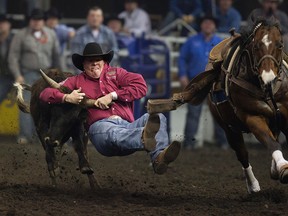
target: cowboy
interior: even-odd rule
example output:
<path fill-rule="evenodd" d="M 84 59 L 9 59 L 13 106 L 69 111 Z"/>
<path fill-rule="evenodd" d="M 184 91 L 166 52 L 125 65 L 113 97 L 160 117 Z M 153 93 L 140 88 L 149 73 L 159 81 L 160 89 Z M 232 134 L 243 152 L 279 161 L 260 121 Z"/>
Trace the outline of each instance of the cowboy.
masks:
<path fill-rule="evenodd" d="M 111 67 L 109 64 L 113 57 L 114 52 L 110 51 L 106 53 L 103 52 L 99 44 L 93 42 L 87 44 L 84 49 L 83 55 L 77 54 L 72 54 L 72 61 L 75 67 L 82 71 L 80 74 L 69 78 L 60 84 L 74 90 L 71 94 L 63 94 L 59 90 L 51 88 L 46 88 L 40 95 L 40 99 L 47 103 L 66 103 L 79 104 L 85 96 L 96 100 L 95 107 L 88 109 L 87 126 L 88 134 L 91 141 L 99 153 L 105 156 L 125 156 L 141 150 L 145 150 L 149 152 L 155 173 L 162 174 L 166 172 L 168 164 L 176 159 L 180 150 L 180 143 L 175 141 L 168 145 L 167 125 L 165 116 L 162 114 L 146 114 L 134 121 L 133 112 L 133 101 L 144 97 L 147 91 L 147 87 L 143 77 L 139 74 L 127 72 L 124 68 Z"/>

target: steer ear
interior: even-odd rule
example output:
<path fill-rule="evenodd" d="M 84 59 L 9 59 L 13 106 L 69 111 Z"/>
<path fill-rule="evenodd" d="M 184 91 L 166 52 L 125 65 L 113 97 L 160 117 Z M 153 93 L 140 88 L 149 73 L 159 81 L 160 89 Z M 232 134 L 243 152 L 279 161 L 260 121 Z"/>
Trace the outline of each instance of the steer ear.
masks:
<path fill-rule="evenodd" d="M 72 91 L 72 90 L 64 86 L 62 86 L 51 78 L 41 69 L 40 68 L 40 73 L 43 79 L 53 88 L 55 88 L 59 90 L 64 93 L 71 93 Z"/>

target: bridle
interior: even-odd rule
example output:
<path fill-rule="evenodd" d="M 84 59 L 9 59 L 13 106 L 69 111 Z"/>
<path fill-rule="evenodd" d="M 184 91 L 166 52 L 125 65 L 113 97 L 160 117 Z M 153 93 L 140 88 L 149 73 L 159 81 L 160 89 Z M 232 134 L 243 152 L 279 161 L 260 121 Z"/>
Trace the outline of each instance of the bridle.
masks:
<path fill-rule="evenodd" d="M 282 54 L 281 56 L 280 54 L 280 59 L 278 60 L 273 56 L 269 54 L 267 54 L 263 56 L 257 61 L 255 53 L 256 48 L 255 50 L 254 38 L 257 31 L 262 25 L 262 23 L 259 23 L 255 28 L 253 32 L 252 32 L 244 43 L 244 47 L 243 52 L 244 53 L 247 55 L 250 62 L 251 67 L 253 75 L 255 75 L 259 77 L 260 79 L 260 76 L 258 72 L 260 66 L 265 59 L 269 59 L 273 61 L 276 65 L 279 70 L 279 71 L 276 77 L 278 77 L 281 71 L 281 66 L 283 58 Z M 281 51 L 282 53 L 283 46 L 281 46 Z M 251 47 L 252 45 L 252 48 L 248 49 L 248 47 Z M 261 78 L 260 81 L 261 83 Z"/>
<path fill-rule="evenodd" d="M 272 110 L 273 110 L 276 124 L 276 129 L 278 124 L 279 126 L 281 122 L 281 115 L 279 107 L 278 107 L 273 94 L 272 87 L 271 83 L 264 85 L 264 83 L 258 71 L 261 64 L 265 59 L 269 59 L 273 61 L 276 65 L 278 69 L 278 72 L 275 79 L 279 79 L 282 69 L 281 65 L 282 65 L 283 56 L 281 53 L 280 58 L 278 61 L 273 55 L 267 54 L 263 56 L 257 61 L 255 53 L 255 47 L 254 38 L 257 31 L 262 25 L 262 23 L 259 23 L 255 28 L 253 32 L 252 32 L 244 43 L 245 45 L 244 44 L 243 54 L 245 53 L 247 56 L 249 60 L 252 72 L 252 75 L 257 76 L 258 79 L 261 86 L 262 91 L 265 93 L 265 100 Z M 281 52 L 282 54 L 283 45 L 282 43 L 281 48 Z M 249 47 L 250 49 L 247 48 Z"/>

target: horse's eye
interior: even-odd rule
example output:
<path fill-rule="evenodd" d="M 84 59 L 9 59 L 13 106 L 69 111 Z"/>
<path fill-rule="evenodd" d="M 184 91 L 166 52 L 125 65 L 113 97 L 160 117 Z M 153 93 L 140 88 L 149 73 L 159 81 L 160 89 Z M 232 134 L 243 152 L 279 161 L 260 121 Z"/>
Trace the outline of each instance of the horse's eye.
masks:
<path fill-rule="evenodd" d="M 283 42 L 277 42 L 276 44 L 276 48 L 281 49 L 284 47 Z"/>
<path fill-rule="evenodd" d="M 255 44 L 254 46 L 254 50 L 259 50 L 260 49 L 260 45 L 259 44 Z"/>

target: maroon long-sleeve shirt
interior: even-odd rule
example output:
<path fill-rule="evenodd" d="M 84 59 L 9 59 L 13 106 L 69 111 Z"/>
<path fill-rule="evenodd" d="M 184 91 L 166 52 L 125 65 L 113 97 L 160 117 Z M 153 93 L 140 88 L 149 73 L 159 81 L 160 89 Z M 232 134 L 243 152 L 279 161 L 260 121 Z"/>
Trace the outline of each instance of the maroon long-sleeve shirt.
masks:
<path fill-rule="evenodd" d="M 88 110 L 87 127 L 89 128 L 91 124 L 97 121 L 102 119 L 107 118 L 113 115 L 117 115 L 126 120 L 130 122 L 134 122 L 133 109 L 133 103 L 135 99 L 139 99 L 146 95 L 147 89 L 146 83 L 142 76 L 139 74 L 128 72 L 122 68 L 110 67 L 107 63 L 105 65 L 99 79 L 96 79 L 89 76 L 84 72 L 78 75 L 68 78 L 60 84 L 74 90 L 80 87 L 87 97 L 92 99 L 96 99 L 112 92 L 116 92 L 117 96 L 117 101 L 116 99 L 109 109 L 105 110 L 97 108 L 89 108 Z M 40 99 L 45 102 L 54 104 L 55 103 L 62 103 L 62 101 L 64 94 L 58 90 L 53 88 L 47 88 L 42 91 L 40 95 Z"/>

